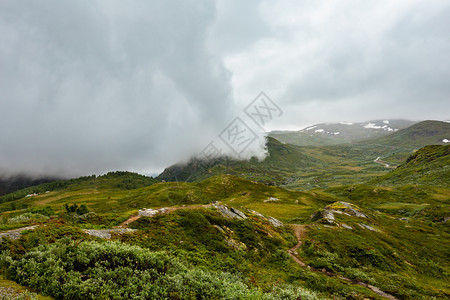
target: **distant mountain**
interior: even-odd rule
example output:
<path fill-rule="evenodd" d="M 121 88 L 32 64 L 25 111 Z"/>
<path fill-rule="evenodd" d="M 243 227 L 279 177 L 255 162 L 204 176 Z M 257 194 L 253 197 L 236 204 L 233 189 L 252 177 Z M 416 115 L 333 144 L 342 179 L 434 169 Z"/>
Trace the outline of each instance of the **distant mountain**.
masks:
<path fill-rule="evenodd" d="M 402 147 L 416 149 L 429 145 L 444 145 L 450 142 L 450 123 L 441 121 L 434 121 L 428 120 L 413 125 L 407 128 L 379 138 L 368 139 L 364 141 L 365 144 L 384 145 L 392 147 Z"/>
<path fill-rule="evenodd" d="M 351 142 L 357 140 L 384 136 L 408 127 L 416 123 L 417 122 L 406 120 L 390 120 L 377 120 L 355 123 L 344 122 L 338 123 L 332 123 L 318 124 L 310 126 L 298 131 L 273 131 L 269 133 L 269 136 L 273 137 L 284 143 L 302 146 L 312 146 L 331 145 Z"/>
<path fill-rule="evenodd" d="M 398 129 L 399 125 L 403 126 L 412 121 L 395 121 L 384 120 L 380 123 L 376 121 L 364 123 L 365 125 L 330 124 L 322 126 L 305 128 L 301 133 L 320 130 L 320 134 L 329 135 L 332 126 L 350 128 L 339 142 L 351 141 L 351 143 L 338 145 L 304 146 L 299 146 L 287 143 L 283 143 L 272 137 L 268 137 L 266 145 L 269 154 L 262 162 L 256 159 L 246 160 L 239 160 L 223 157 L 212 161 L 206 162 L 193 158 L 189 162 L 168 167 L 159 176 L 159 180 L 172 181 L 200 181 L 213 176 L 228 174 L 271 185 L 285 185 L 291 188 L 305 189 L 332 185 L 338 182 L 353 182 L 364 177 L 368 178 L 376 176 L 405 161 L 415 150 L 430 144 L 445 144 L 450 138 L 450 123 L 435 121 L 426 121 L 418 123 L 404 129 Z M 355 139 L 362 136 L 364 131 L 374 135 L 379 134 L 382 129 L 384 136 L 368 139 Z M 354 171 L 358 169 L 358 178 L 354 176 Z M 330 142 L 339 143 L 335 140 Z M 351 135 L 352 130 L 355 134 Z"/>

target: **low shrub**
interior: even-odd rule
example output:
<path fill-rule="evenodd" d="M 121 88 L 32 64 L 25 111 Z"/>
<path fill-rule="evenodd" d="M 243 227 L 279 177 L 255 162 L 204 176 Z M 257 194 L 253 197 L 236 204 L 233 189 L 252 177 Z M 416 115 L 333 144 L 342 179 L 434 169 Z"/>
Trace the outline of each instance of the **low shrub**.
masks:
<path fill-rule="evenodd" d="M 39 214 L 50 217 L 50 216 L 55 215 L 55 212 L 51 206 L 43 206 L 41 207 L 34 207 L 30 209 L 30 212 L 35 214 Z"/>
<path fill-rule="evenodd" d="M 4 251 L 0 256 L 0 266 L 4 271 L 7 277 L 23 285 L 32 287 L 48 295 L 62 299 L 251 299 L 299 299 L 317 299 L 314 293 L 290 285 L 276 287 L 268 293 L 264 293 L 260 289 L 248 287 L 241 276 L 224 272 L 211 271 L 196 267 L 190 267 L 174 256 L 163 252 L 157 252 L 139 247 L 116 242 L 74 241 L 69 238 L 64 238 L 53 244 L 39 246 L 27 252 L 20 257 L 12 257 L 8 251 Z"/>
<path fill-rule="evenodd" d="M 78 206 L 76 203 L 70 205 L 67 203 L 65 203 L 64 206 L 66 212 L 69 213 L 76 213 L 79 215 L 83 215 L 88 213 L 89 211 L 89 210 L 86 204 L 82 204 Z"/>
<path fill-rule="evenodd" d="M 46 216 L 38 213 L 34 213 L 28 212 L 12 218 L 8 220 L 8 223 L 13 224 L 29 224 L 43 222 L 47 221 L 50 218 Z"/>

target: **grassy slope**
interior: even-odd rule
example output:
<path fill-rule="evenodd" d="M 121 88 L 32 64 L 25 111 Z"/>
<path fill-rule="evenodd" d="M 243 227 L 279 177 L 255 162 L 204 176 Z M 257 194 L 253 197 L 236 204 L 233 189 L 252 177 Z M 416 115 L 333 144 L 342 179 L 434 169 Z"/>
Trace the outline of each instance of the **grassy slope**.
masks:
<path fill-rule="evenodd" d="M 250 218 L 243 221 L 225 219 L 212 209 L 189 209 L 190 204 L 206 203 L 218 200 L 237 207 L 247 207 L 268 215 L 278 216 L 285 221 L 298 218 L 305 220 L 314 209 L 336 200 L 332 197 L 324 194 L 295 192 L 252 182 L 232 176 L 217 176 L 199 183 L 159 183 L 148 187 L 131 190 L 122 190 L 116 187 L 115 179 L 107 180 L 103 178 L 77 183 L 63 190 L 17 200 L 32 206 L 48 205 L 57 210 L 65 203 L 87 203 L 90 209 L 104 217 L 103 224 L 111 226 L 119 222 L 109 223 L 107 216 L 127 217 L 141 207 L 181 206 L 185 204 L 187 208 L 153 218 L 141 218 L 130 226 L 140 229 L 139 233 L 115 238 L 125 243 L 136 245 L 154 251 L 167 251 L 190 264 L 211 271 L 225 271 L 243 275 L 248 285 L 270 293 L 276 286 L 283 287 L 284 284 L 310 289 L 322 294 L 321 299 L 331 294 L 345 298 L 351 295 L 357 295 L 361 298 L 375 296 L 369 290 L 356 286 L 347 286 L 344 282 L 302 269 L 291 260 L 285 251 L 295 244 L 295 238 L 288 228 L 272 228 L 268 222 L 250 214 L 243 208 Z M 88 239 L 76 227 L 89 228 L 102 224 L 97 222 L 60 225 L 61 220 L 51 220 L 47 225 L 25 235 L 23 239 L 11 243 L 1 244 L 2 249 L 10 249 L 14 255 L 20 255 L 36 246 L 56 242 L 61 236 L 71 236 L 75 239 Z M 244 250 L 238 251 L 223 241 L 225 236 L 233 240 L 235 244 L 243 245 Z M 264 203 L 270 197 L 277 197 L 280 201 Z M 5 217 L 25 211 L 3 212 Z M 225 232 L 218 231 L 217 226 L 223 228 Z M 62 215 L 62 220 L 69 220 Z"/>
<path fill-rule="evenodd" d="M 168 168 L 160 175 L 159 179 L 170 181 L 200 181 L 212 176 L 228 174 L 267 184 L 284 186 L 290 189 L 305 190 L 316 188 L 325 188 L 342 184 L 348 184 L 363 179 L 381 175 L 390 170 L 381 165 L 373 162 L 375 158 L 385 152 L 385 147 L 376 150 L 371 146 L 356 147 L 352 145 L 345 145 L 321 147 L 301 147 L 282 143 L 272 138 L 268 138 L 267 147 L 269 154 L 264 161 L 251 160 L 247 161 L 238 161 L 230 159 L 220 159 L 205 165 L 201 161 L 193 160 L 185 165 L 175 165 Z"/>
<path fill-rule="evenodd" d="M 219 201 L 231 206 L 249 208 L 289 223 L 309 223 L 309 216 L 316 210 L 336 201 L 347 201 L 359 205 L 370 218 L 368 222 L 380 232 L 371 232 L 356 225 L 359 221 L 344 215 L 338 215 L 337 219 L 351 226 L 353 230 L 326 227 L 318 222 L 309 224 L 308 240 L 300 250 L 300 255 L 309 263 L 318 268 L 323 267 L 335 272 L 376 285 L 400 298 L 411 299 L 435 297 L 444 299 L 450 292 L 445 280 L 448 275 L 449 231 L 446 220 L 449 216 L 450 191 L 444 167 L 448 166 L 448 146 L 438 147 L 433 146 L 420 150 L 403 166 L 368 184 L 356 184 L 364 180 L 364 176 L 355 179 L 355 184 L 344 186 L 337 185 L 324 191 L 297 192 L 253 182 L 230 175 L 215 176 L 200 182 L 165 182 L 135 189 L 126 189 L 120 176 L 77 181 L 63 189 L 14 201 L 17 207 L 31 207 L 48 205 L 59 211 L 65 203 L 87 203 L 89 208 L 102 217 L 92 223 L 73 224 L 80 227 L 115 226 L 142 207 L 188 206 Z M 256 240 L 265 243 L 262 232 L 247 230 L 237 223 L 227 223 L 208 209 L 197 211 L 204 217 L 181 210 L 149 221 L 144 219 L 133 225 L 146 231 L 146 235 L 142 239 L 139 235 L 123 238 L 123 242 L 141 245 L 153 249 L 162 246 L 171 252 L 180 248 L 180 254 L 192 263 L 210 268 L 234 268 L 261 288 L 268 289 L 279 277 L 285 282 L 304 285 L 313 290 L 346 298 L 352 295 L 373 295 L 365 289 L 356 287 L 346 287 L 339 280 L 333 279 L 298 268 L 289 258 L 281 254 L 294 243 L 292 234 L 286 231 L 279 242 L 279 247 L 271 250 L 262 256 L 251 256 L 249 250 L 236 256 L 227 250 L 221 255 L 215 256 L 216 250 L 201 245 L 208 245 L 205 239 L 216 239 L 203 234 L 212 234 L 214 225 L 225 226 L 238 233 L 236 240 L 253 246 Z M 331 164 L 340 161 L 339 167 L 344 168 L 345 160 L 333 154 L 337 153 L 351 161 L 362 155 L 369 157 L 377 153 L 358 152 L 359 150 L 346 151 L 346 146 L 309 149 L 308 156 L 317 156 Z M 2 203 L 0 207 L 5 218 L 24 213 L 27 209 L 9 211 L 12 203 Z M 444 173 L 433 173 L 430 181 L 415 168 Z M 371 167 L 360 162 L 359 172 Z M 277 201 L 263 202 L 271 197 L 281 199 Z M 190 219 L 202 219 L 200 223 L 191 223 Z M 397 185 L 388 185 L 395 176 Z M 280 148 L 275 153 L 288 148 L 279 143 Z M 227 264 L 217 264 L 225 260 Z"/>
<path fill-rule="evenodd" d="M 281 143 L 276 139 L 269 137 L 267 141 L 268 157 L 260 162 L 256 160 L 244 161 L 238 161 L 231 159 L 219 159 L 207 165 L 194 159 L 185 165 L 176 165 L 168 168 L 160 175 L 160 179 L 168 181 L 186 180 L 191 181 L 199 181 L 209 177 L 224 174 L 229 174 L 268 184 L 281 185 L 291 189 L 301 190 L 317 188 L 326 188 L 348 184 L 352 184 L 371 179 L 386 173 L 391 170 L 373 161 L 378 157 L 394 167 L 401 163 L 417 149 L 429 144 L 442 144 L 443 138 L 450 138 L 450 123 L 435 121 L 424 121 L 407 128 L 382 137 L 354 142 L 347 144 L 316 147 L 302 147 Z"/>
<path fill-rule="evenodd" d="M 335 200 L 332 196 L 322 193 L 309 193 L 290 191 L 277 187 L 257 183 L 229 175 L 223 175 L 210 178 L 201 182 L 192 183 L 182 182 L 172 182 L 158 183 L 147 187 L 130 190 L 126 190 L 116 187 L 116 180 L 100 178 L 75 184 L 66 189 L 43 194 L 36 196 L 23 198 L 14 202 L 17 207 L 26 207 L 31 208 L 44 205 L 50 206 L 56 211 L 61 210 L 66 203 L 85 203 L 96 212 L 100 214 L 117 215 L 119 220 L 123 216 L 127 216 L 144 207 L 149 208 L 155 208 L 173 206 L 205 204 L 220 201 L 235 206 L 249 207 L 264 213 L 269 213 L 283 221 L 304 220 L 316 209 L 320 206 Z M 0 205 L 0 210 L 5 211 L 4 215 L 12 216 L 22 213 L 28 209 L 10 211 L 11 203 L 4 203 Z M 271 197 L 279 199 L 274 206 L 279 206 L 279 210 L 273 210 L 272 202 L 263 202 Z"/>
<path fill-rule="evenodd" d="M 104 175 L 98 177 L 94 175 L 81 177 L 76 179 L 62 180 L 42 184 L 29 187 L 15 191 L 6 195 L 0 196 L 0 203 L 13 201 L 27 196 L 33 194 L 41 194 L 52 191 L 57 191 L 66 189 L 70 190 L 82 186 L 110 187 L 112 188 L 128 190 L 150 185 L 160 181 L 159 180 L 135 173 L 123 171 L 117 171 L 115 172 L 110 172 Z"/>
<path fill-rule="evenodd" d="M 400 298 L 414 299 L 447 298 L 450 292 L 450 287 L 446 279 L 450 271 L 448 256 L 450 249 L 450 229 L 446 220 L 450 217 L 449 164 L 449 146 L 434 145 L 422 148 L 409 158 L 404 164 L 387 174 L 365 184 L 350 185 L 331 188 L 326 191 L 340 198 L 365 208 L 365 212 L 369 217 L 368 223 L 379 231 L 375 232 L 359 227 L 361 219 L 335 214 L 337 221 L 352 226 L 353 230 L 336 227 L 325 227 L 319 223 L 311 224 L 307 240 L 301 250 L 301 255 L 312 265 L 318 268 L 323 268 L 374 284 Z"/>
<path fill-rule="evenodd" d="M 382 231 L 377 233 L 358 228 L 357 221 L 346 216 L 337 216 L 344 222 L 353 227 L 353 231 L 326 227 L 320 224 L 310 224 L 307 241 L 299 253 L 308 263 L 317 268 L 325 268 L 338 273 L 379 286 L 384 290 L 403 298 L 414 299 L 430 296 L 440 297 L 449 291 L 445 283 L 445 273 L 448 269 L 445 253 L 449 250 L 447 241 L 449 236 L 448 229 L 441 219 L 434 219 L 434 212 L 427 213 L 428 206 L 442 206 L 446 203 L 415 187 L 377 188 L 361 186 L 331 189 L 335 196 L 317 191 L 309 192 L 295 192 L 251 182 L 234 176 L 217 176 L 198 183 L 159 183 L 148 187 L 132 190 L 120 190 L 110 182 L 103 180 L 95 187 L 86 182 L 73 186 L 69 189 L 20 200 L 28 201 L 29 205 L 49 205 L 57 209 L 64 203 L 78 203 L 87 202 L 90 209 L 101 215 L 114 215 L 127 217 L 141 207 L 177 206 L 204 203 L 218 200 L 232 206 L 249 208 L 264 214 L 276 217 L 286 222 L 308 223 L 309 216 L 315 210 L 338 200 L 349 201 L 363 207 L 379 210 L 382 204 L 388 207 L 381 213 L 364 210 L 370 218 L 369 224 Z M 266 224 L 253 217 L 247 222 L 228 221 L 210 209 L 178 211 L 152 219 L 141 219 L 130 226 L 146 232 L 133 235 L 118 237 L 121 241 L 153 250 L 175 251 L 191 263 L 215 270 L 233 270 L 250 278 L 260 288 L 269 290 L 276 281 L 297 285 L 303 285 L 312 290 L 346 298 L 355 295 L 376 297 L 364 288 L 345 286 L 341 281 L 301 269 L 282 253 L 294 244 L 293 236 L 287 231 L 272 232 Z M 231 251 L 223 242 L 214 225 L 230 228 L 235 242 L 245 244 L 247 248 L 243 253 Z M 395 203 L 401 203 L 412 208 L 409 214 L 399 213 L 399 217 L 408 216 L 408 223 L 394 218 L 396 212 L 389 206 Z M 281 201 L 263 202 L 270 197 L 276 197 Z M 265 240 L 268 230 L 275 239 Z M 81 223 L 74 226 L 87 227 L 91 224 Z M 44 231 L 53 230 L 51 222 Z M 29 238 L 35 242 L 37 236 Z M 253 249 L 258 249 L 255 257 Z M 52 233 L 36 233 L 48 235 Z"/>
<path fill-rule="evenodd" d="M 449 210 L 450 190 L 449 186 L 450 180 L 450 173 L 449 169 L 450 161 L 450 146 L 445 146 L 433 145 L 424 147 L 409 157 L 406 162 L 390 172 L 375 179 L 370 180 L 363 184 L 341 186 L 328 189 L 326 191 L 334 195 L 371 209 L 382 211 L 394 215 L 405 217 L 420 217 L 424 220 L 438 222 L 443 221 L 449 214 Z"/>
<path fill-rule="evenodd" d="M 393 171 L 370 182 L 379 185 L 406 184 L 416 184 L 418 183 L 439 186 L 450 187 L 450 145 L 445 146 L 435 145 L 427 146 L 419 150 L 408 158 L 406 162 Z"/>
<path fill-rule="evenodd" d="M 288 144 L 281 144 L 278 140 L 268 137 L 266 144 L 268 155 L 262 162 L 256 159 L 252 159 L 248 161 L 241 161 L 229 158 L 220 158 L 214 161 L 207 163 L 194 159 L 185 164 L 174 165 L 166 169 L 158 178 L 167 181 L 199 181 L 215 175 L 229 174 L 238 176 L 255 181 L 271 184 L 279 184 L 283 182 L 290 176 L 298 170 L 303 169 L 314 169 L 322 167 L 323 163 L 318 159 L 306 155 L 301 147 Z"/>
<path fill-rule="evenodd" d="M 54 181 L 59 179 L 55 178 L 48 177 L 34 178 L 28 177 L 26 176 L 19 175 L 15 176 L 5 177 L 0 176 L 0 196 L 3 195 L 14 192 L 14 191 L 26 188 L 26 187 L 38 185 L 44 183 Z"/>
<path fill-rule="evenodd" d="M 392 294 L 401 299 L 429 299 L 433 297 L 444 299 L 450 295 L 450 287 L 447 280 L 450 270 L 447 254 L 450 250 L 450 233 L 446 224 L 440 223 L 427 223 L 418 218 L 411 218 L 407 221 L 399 220 L 383 213 L 364 210 L 369 219 L 364 219 L 336 214 L 336 220 L 351 226 L 352 230 L 339 227 L 327 227 L 319 223 L 309 225 L 308 236 L 300 250 L 300 254 L 308 264 L 317 268 L 321 268 L 372 284 Z M 378 230 L 373 231 L 359 227 L 358 223 L 365 223 Z"/>
<path fill-rule="evenodd" d="M 450 124 L 445 122 L 435 121 L 424 121 L 402 130 L 380 138 L 366 140 L 356 143 L 330 146 L 316 147 L 305 147 L 301 150 L 307 155 L 323 162 L 323 168 L 319 168 L 308 170 L 301 170 L 292 176 L 294 179 L 287 187 L 296 189 L 327 188 L 350 184 L 355 184 L 376 178 L 381 175 L 387 174 L 391 170 L 381 165 L 374 162 L 377 157 L 394 167 L 404 162 L 416 150 L 430 144 L 443 144 L 442 139 L 450 137 Z M 420 180 L 427 180 L 433 174 L 432 169 L 436 166 L 430 164 L 427 170 L 431 175 L 422 177 Z M 442 174 L 441 178 L 445 181 L 448 176 Z"/>

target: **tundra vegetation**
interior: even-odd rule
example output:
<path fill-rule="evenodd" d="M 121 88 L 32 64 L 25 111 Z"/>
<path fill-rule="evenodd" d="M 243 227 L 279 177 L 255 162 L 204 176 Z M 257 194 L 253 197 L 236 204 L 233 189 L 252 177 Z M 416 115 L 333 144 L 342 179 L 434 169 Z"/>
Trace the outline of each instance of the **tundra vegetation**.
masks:
<path fill-rule="evenodd" d="M 293 151 L 302 151 L 310 165 L 326 165 L 331 156 L 326 151 L 340 152 L 342 146 L 306 150 L 269 139 L 272 162 L 252 161 L 237 168 L 238 162 L 214 165 L 204 177 L 197 169 L 198 179 L 191 182 L 168 182 L 128 172 L 114 172 L 103 175 L 47 183 L 17 191 L 1 197 L 0 269 L 5 283 L 15 281 L 14 289 L 28 289 L 24 297 L 53 297 L 59 299 L 382 299 L 382 295 L 367 287 L 372 286 L 398 299 L 446 299 L 450 296 L 448 255 L 450 248 L 448 223 L 450 191 L 450 146 L 427 146 L 414 153 L 393 170 L 361 160 L 353 165 L 348 161 L 347 171 L 354 167 L 363 173 L 349 182 L 338 174 L 334 185 L 325 173 L 323 187 L 298 188 L 307 181 L 301 177 L 283 186 L 269 185 L 267 181 L 257 182 L 249 180 L 249 168 L 264 166 L 266 177 L 284 180 L 293 176 L 289 161 L 294 159 Z M 145 208 L 159 210 L 154 216 L 139 216 L 139 210 Z M 299 236 L 290 224 L 301 224 L 303 229 Z M 227 175 L 230 170 L 241 172 L 246 176 Z M 281 166 L 270 175 L 270 164 Z M 108 238 L 100 237 L 95 232 L 108 233 Z M 177 169 L 164 173 L 188 171 Z M 276 162 L 286 158 L 285 164 Z"/>

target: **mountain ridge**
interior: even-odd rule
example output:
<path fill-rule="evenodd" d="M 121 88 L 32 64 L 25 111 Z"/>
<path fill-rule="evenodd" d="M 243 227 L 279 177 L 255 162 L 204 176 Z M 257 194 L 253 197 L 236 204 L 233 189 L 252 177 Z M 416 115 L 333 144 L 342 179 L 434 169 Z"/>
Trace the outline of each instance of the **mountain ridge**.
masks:
<path fill-rule="evenodd" d="M 443 145 L 447 144 L 450 139 L 450 123 L 442 121 L 432 120 L 427 120 L 415 124 L 409 127 L 385 136 L 371 139 L 367 139 L 359 142 L 370 144 L 381 144 L 396 147 L 401 147 L 420 148 L 429 145 L 436 144 Z"/>
<path fill-rule="evenodd" d="M 331 145 L 351 142 L 356 140 L 383 136 L 388 134 L 408 127 L 416 123 L 416 121 L 405 120 L 401 119 L 381 119 L 362 122 L 354 122 L 322 123 L 309 126 L 297 131 L 277 131 L 277 130 L 269 132 L 268 135 L 277 139 L 284 143 L 288 143 L 300 146 L 312 146 Z"/>

